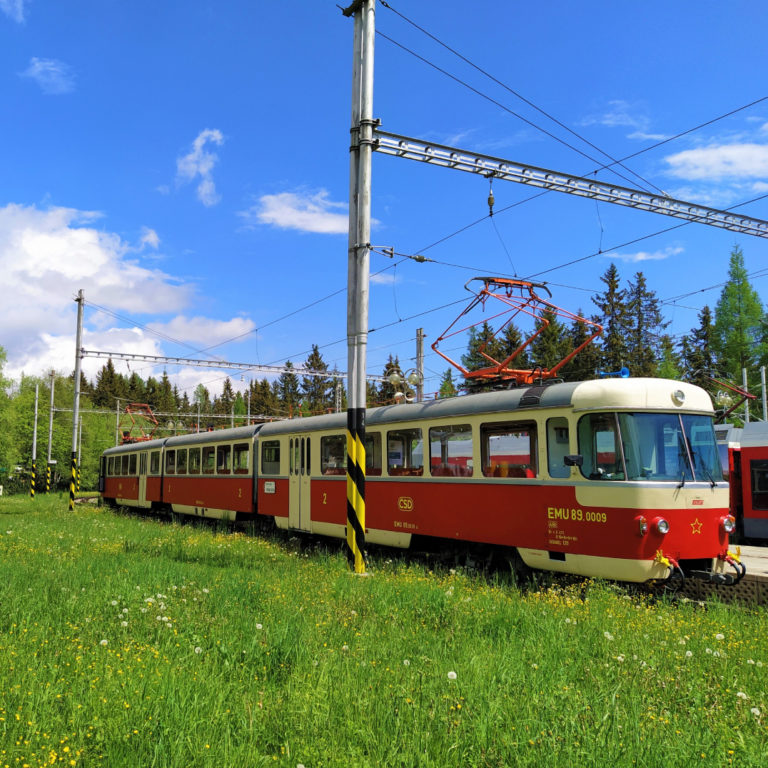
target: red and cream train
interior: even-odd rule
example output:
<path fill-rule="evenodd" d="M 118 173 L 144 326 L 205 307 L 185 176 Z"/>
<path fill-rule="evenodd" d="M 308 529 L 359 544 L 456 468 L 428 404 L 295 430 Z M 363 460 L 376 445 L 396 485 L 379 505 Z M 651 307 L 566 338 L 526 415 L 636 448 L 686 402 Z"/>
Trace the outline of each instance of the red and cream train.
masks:
<path fill-rule="evenodd" d="M 727 546 L 734 523 L 718 456 L 710 398 L 704 390 L 688 384 L 660 379 L 604 379 L 577 383 L 555 383 L 368 410 L 366 428 L 366 542 L 406 548 L 426 537 L 437 547 L 446 542 L 491 545 L 518 555 L 531 568 L 636 582 L 690 576 L 734 584 L 745 570 Z M 334 414 L 172 437 L 110 448 L 102 455 L 100 486 L 104 500 L 117 504 L 229 520 L 271 518 L 279 528 L 337 537 L 346 536 L 346 415 Z"/>

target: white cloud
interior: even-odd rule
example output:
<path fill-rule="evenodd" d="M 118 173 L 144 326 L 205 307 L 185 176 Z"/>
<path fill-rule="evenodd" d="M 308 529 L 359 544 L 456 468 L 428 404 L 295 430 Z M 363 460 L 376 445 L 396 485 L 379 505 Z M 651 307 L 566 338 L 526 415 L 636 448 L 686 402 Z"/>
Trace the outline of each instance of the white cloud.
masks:
<path fill-rule="evenodd" d="M 687 150 L 666 157 L 665 160 L 669 167 L 668 174 L 690 180 L 700 180 L 717 181 L 725 179 L 755 179 L 768 178 L 768 144 L 741 143 L 717 145 L 703 148 Z"/>
<path fill-rule="evenodd" d="M 399 276 L 389 273 L 380 273 L 378 274 L 371 274 L 369 279 L 371 283 L 385 285 L 391 285 L 400 282 Z"/>
<path fill-rule="evenodd" d="M 613 100 L 608 102 L 606 110 L 599 114 L 588 116 L 581 121 L 581 125 L 587 126 L 592 125 L 600 125 L 611 128 L 620 127 L 633 128 L 642 135 L 647 131 L 649 121 L 647 117 L 641 114 L 638 107 L 623 100 Z"/>
<path fill-rule="evenodd" d="M 629 263 L 637 263 L 641 262 L 663 260 L 682 253 L 684 249 L 678 246 L 671 246 L 664 249 L 651 252 L 640 251 L 633 253 L 624 253 L 614 252 L 602 254 L 607 258 L 614 260 L 617 259 Z"/>
<path fill-rule="evenodd" d="M 239 213 L 249 227 L 259 224 L 267 224 L 283 229 L 289 229 L 322 234 L 346 234 L 348 230 L 348 204 L 335 202 L 328 199 L 329 194 L 325 189 L 312 193 L 303 191 L 282 193 L 273 195 L 265 195 L 259 198 L 257 203 L 247 210 Z"/>
<path fill-rule="evenodd" d="M 160 239 L 156 231 L 148 227 L 142 227 L 140 241 L 142 247 L 149 247 L 157 251 L 160 243 Z"/>
<path fill-rule="evenodd" d="M 213 346 L 232 339 L 250 334 L 257 327 L 251 319 L 243 317 L 237 317 L 226 321 L 216 320 L 199 316 L 189 318 L 183 315 L 178 315 L 169 322 L 164 324 L 150 323 L 149 327 L 175 339 L 181 341 L 209 346 Z"/>
<path fill-rule="evenodd" d="M 177 159 L 177 183 L 193 182 L 198 178 L 197 193 L 198 198 L 207 208 L 219 202 L 220 197 L 217 193 L 212 176 L 213 169 L 218 161 L 218 155 L 206 149 L 209 144 L 220 146 L 225 142 L 222 132 L 217 129 L 204 129 L 193 142 L 191 150 L 185 155 Z"/>
<path fill-rule="evenodd" d="M 100 215 L 96 213 L 64 208 L 38 209 L 32 206 L 9 204 L 0 208 L 0 268 L 4 297 L 0 304 L 0 342 L 8 354 L 6 374 L 14 379 L 23 371 L 34 375 L 54 367 L 70 372 L 74 365 L 74 338 L 77 307 L 73 299 L 82 288 L 86 299 L 114 310 L 134 314 L 178 311 L 191 301 L 192 287 L 178 284 L 168 275 L 156 269 L 149 269 L 129 257 L 132 248 L 116 235 L 90 226 Z M 106 326 L 114 321 L 103 316 L 88 313 L 86 339 L 92 345 L 95 334 L 111 332 Z M 140 343 L 143 349 L 156 349 L 156 342 L 142 337 Z"/>
<path fill-rule="evenodd" d="M 68 94 L 74 90 L 75 82 L 74 74 L 70 66 L 60 61 L 53 59 L 44 59 L 32 57 L 29 67 L 19 75 L 36 81 L 45 94 L 54 95 Z"/>
<path fill-rule="evenodd" d="M 0 10 L 17 23 L 23 23 L 25 20 L 25 0 L 0 0 Z"/>

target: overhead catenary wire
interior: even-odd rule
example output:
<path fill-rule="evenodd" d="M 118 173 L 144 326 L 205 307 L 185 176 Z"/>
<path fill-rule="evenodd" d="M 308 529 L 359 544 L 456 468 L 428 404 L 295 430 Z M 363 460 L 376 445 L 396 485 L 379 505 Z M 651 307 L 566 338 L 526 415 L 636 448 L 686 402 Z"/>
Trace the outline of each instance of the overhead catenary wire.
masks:
<path fill-rule="evenodd" d="M 399 17 L 483 75 L 568 132 L 612 161 L 610 164 L 600 166 L 607 169 L 614 165 L 618 165 L 645 184 L 664 194 L 661 189 L 635 171 L 624 165 L 622 160 L 617 159 L 552 115 L 478 65 L 418 24 L 394 8 L 385 0 L 379 0 L 382 6 L 390 10 Z M 601 162 L 565 143 L 568 147 L 573 149 L 594 162 Z M 544 130 L 533 124 L 531 124 L 539 130 Z"/>

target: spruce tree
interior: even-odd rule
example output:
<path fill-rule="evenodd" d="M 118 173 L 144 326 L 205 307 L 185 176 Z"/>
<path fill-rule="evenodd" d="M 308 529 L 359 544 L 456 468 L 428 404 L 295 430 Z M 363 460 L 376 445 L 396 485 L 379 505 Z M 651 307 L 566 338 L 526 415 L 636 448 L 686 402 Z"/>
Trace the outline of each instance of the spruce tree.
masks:
<path fill-rule="evenodd" d="M 746 368 L 750 390 L 755 391 L 759 383 L 759 366 L 768 356 L 764 336 L 765 314 L 758 294 L 749 282 L 743 253 L 738 246 L 734 246 L 729 259 L 728 280 L 716 305 L 712 341 L 721 372 L 740 386 L 742 382 L 742 370 Z"/>
<path fill-rule="evenodd" d="M 627 290 L 620 288 L 620 279 L 617 267 L 613 262 L 600 279 L 605 284 L 606 288 L 602 294 L 595 295 L 592 299 L 599 311 L 600 322 L 604 329 L 600 346 L 602 371 L 615 372 L 625 366 L 629 367 L 627 339 L 628 320 L 627 315 Z"/>
<path fill-rule="evenodd" d="M 661 331 L 669 324 L 664 322 L 657 295 L 648 288 L 645 276 L 641 271 L 635 274 L 635 281 L 630 283 L 626 294 L 627 308 L 627 361 L 631 363 L 631 375 L 637 377 L 652 377 L 657 375 L 658 361 L 661 356 Z"/>
<path fill-rule="evenodd" d="M 301 391 L 309 414 L 320 414 L 333 410 L 333 397 L 334 383 L 331 378 L 320 376 L 303 376 L 301 380 Z M 310 354 L 305 362 L 304 367 L 309 371 L 324 373 L 328 371 L 328 365 L 323 359 L 317 345 L 313 343 Z"/>

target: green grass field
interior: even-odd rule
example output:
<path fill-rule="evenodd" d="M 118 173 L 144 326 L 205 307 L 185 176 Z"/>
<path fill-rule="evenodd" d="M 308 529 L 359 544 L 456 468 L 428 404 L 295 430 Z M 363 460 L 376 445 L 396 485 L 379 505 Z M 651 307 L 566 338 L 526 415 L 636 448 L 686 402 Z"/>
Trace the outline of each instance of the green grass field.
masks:
<path fill-rule="evenodd" d="M 170 767 L 355 766 L 766 766 L 768 751 L 768 626 L 764 610 L 713 604 L 655 601 L 607 584 L 565 585 L 522 589 L 505 580 L 457 571 L 434 572 L 387 552 L 371 558 L 369 579 L 351 575 L 342 550 L 278 536 L 267 539 L 125 515 L 84 503 L 69 514 L 66 497 L 0 498 L 0 767 L 47 766 Z"/>

